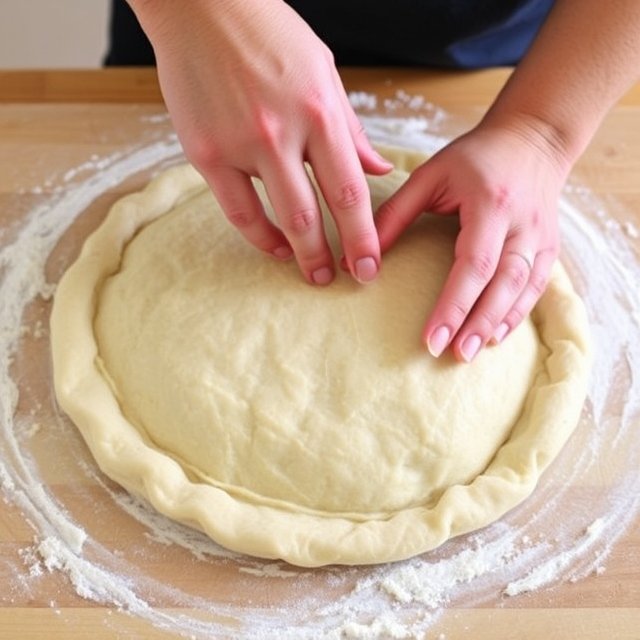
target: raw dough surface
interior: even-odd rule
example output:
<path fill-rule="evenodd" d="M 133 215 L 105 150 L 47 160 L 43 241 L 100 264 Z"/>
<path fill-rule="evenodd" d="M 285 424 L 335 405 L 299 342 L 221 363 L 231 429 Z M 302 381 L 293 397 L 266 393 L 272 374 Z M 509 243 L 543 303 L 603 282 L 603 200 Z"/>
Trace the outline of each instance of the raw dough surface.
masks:
<path fill-rule="evenodd" d="M 169 169 L 142 191 L 118 202 L 60 283 L 51 320 L 56 391 L 61 405 L 76 423 L 104 472 L 133 492 L 143 495 L 163 514 L 205 530 L 213 539 L 235 550 L 303 565 L 372 563 L 401 559 L 433 548 L 450 537 L 489 524 L 526 497 L 576 425 L 584 397 L 589 359 L 585 312 L 561 267 L 556 267 L 550 287 L 532 315 L 501 346 L 485 349 L 471 365 L 456 364 L 449 356 L 433 360 L 419 343 L 420 329 L 451 264 L 456 220 L 425 216 L 384 259 L 382 273 L 376 283 L 361 287 L 343 274 L 328 288 L 318 289 L 303 282 L 295 265 L 278 263 L 250 248 L 224 219 L 209 191 L 191 166 Z M 370 181 L 374 206 L 395 190 L 408 174 L 401 170 Z M 409 169 L 423 159 L 395 149 L 395 162 Z"/>

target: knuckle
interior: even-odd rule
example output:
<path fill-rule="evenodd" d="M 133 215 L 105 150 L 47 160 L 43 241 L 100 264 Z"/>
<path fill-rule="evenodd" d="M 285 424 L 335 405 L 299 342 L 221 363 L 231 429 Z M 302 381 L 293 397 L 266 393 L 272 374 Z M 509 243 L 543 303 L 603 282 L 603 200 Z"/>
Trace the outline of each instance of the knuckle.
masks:
<path fill-rule="evenodd" d="M 318 89 L 314 90 L 310 90 L 305 97 L 302 106 L 302 110 L 306 117 L 312 124 L 315 127 L 324 131 L 328 130 L 333 119 L 334 109 L 331 102 L 321 90 Z"/>
<path fill-rule="evenodd" d="M 349 210 L 360 206 L 368 199 L 367 187 L 364 182 L 356 179 L 350 179 L 341 184 L 336 191 L 334 201 L 336 206 L 342 210 Z"/>
<path fill-rule="evenodd" d="M 445 316 L 451 320 L 450 324 L 454 326 L 460 326 L 467 317 L 472 307 L 456 299 L 449 301 L 445 308 Z"/>
<path fill-rule="evenodd" d="M 549 277 L 546 275 L 533 273 L 529 281 L 529 285 L 532 291 L 537 298 L 541 297 L 545 290 L 547 286 Z"/>
<path fill-rule="evenodd" d="M 343 104 L 339 92 L 330 80 L 326 78 L 326 73 L 322 73 L 324 81 L 316 82 L 311 81 L 307 83 L 295 109 L 314 131 L 316 135 L 323 137 L 331 145 L 340 144 L 340 137 L 337 133 L 336 124 L 344 118 Z"/>
<path fill-rule="evenodd" d="M 318 216 L 317 212 L 312 209 L 300 209 L 285 217 L 283 224 L 283 231 L 287 234 L 297 236 L 304 235 L 313 229 L 315 226 Z"/>
<path fill-rule="evenodd" d="M 513 329 L 521 323 L 525 316 L 524 312 L 520 308 L 514 307 L 509 313 L 505 319 L 509 326 Z"/>
<path fill-rule="evenodd" d="M 486 199 L 490 204 L 491 208 L 495 213 L 500 214 L 511 208 L 514 202 L 514 197 L 510 188 L 504 184 L 498 183 L 486 182 L 484 185 L 484 195 Z"/>
<path fill-rule="evenodd" d="M 185 153 L 194 166 L 203 169 L 209 169 L 220 162 L 220 153 L 216 145 L 211 142 L 208 138 L 196 136 L 185 143 Z"/>
<path fill-rule="evenodd" d="M 276 115 L 269 111 L 264 109 L 256 109 L 253 115 L 254 124 L 253 137 L 253 142 L 261 148 L 271 151 L 275 151 L 281 148 L 285 130 L 284 123 Z"/>
<path fill-rule="evenodd" d="M 230 223 L 237 228 L 246 228 L 252 225 L 255 220 L 253 213 L 245 209 L 232 209 L 234 210 L 225 211 L 225 214 Z"/>
<path fill-rule="evenodd" d="M 499 184 L 494 187 L 492 191 L 492 195 L 493 199 L 496 209 L 500 211 L 510 208 L 513 203 L 513 197 L 512 193 L 510 189 L 504 185 Z"/>
<path fill-rule="evenodd" d="M 488 282 L 495 272 L 496 264 L 494 257 L 490 254 L 486 252 L 479 252 L 466 255 L 460 256 L 459 260 L 462 260 L 468 271 L 477 281 L 484 283 Z"/>
<path fill-rule="evenodd" d="M 542 226 L 544 221 L 544 217 L 542 211 L 538 208 L 534 208 L 531 212 L 529 218 L 529 222 L 532 228 L 536 230 L 540 229 Z"/>
<path fill-rule="evenodd" d="M 485 308 L 477 311 L 477 315 L 476 319 L 482 327 L 481 333 L 485 335 L 490 335 L 491 331 L 496 328 L 502 319 L 502 316 L 498 316 L 495 311 L 489 308 Z"/>
<path fill-rule="evenodd" d="M 523 259 L 516 257 L 518 262 L 513 262 L 506 267 L 504 271 L 504 275 L 507 285 L 511 291 L 520 291 L 525 285 L 529 279 L 530 275 L 529 270 Z"/>

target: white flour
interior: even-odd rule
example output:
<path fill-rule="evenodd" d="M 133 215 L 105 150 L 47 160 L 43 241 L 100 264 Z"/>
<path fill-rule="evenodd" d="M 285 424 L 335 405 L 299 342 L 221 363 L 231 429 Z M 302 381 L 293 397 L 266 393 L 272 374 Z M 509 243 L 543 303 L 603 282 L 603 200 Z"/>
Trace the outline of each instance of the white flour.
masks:
<path fill-rule="evenodd" d="M 640 412 L 639 370 L 640 268 L 636 228 L 623 209 L 614 214 L 585 187 L 572 183 L 565 190 L 560 207 L 565 261 L 588 307 L 597 351 L 588 404 L 577 432 L 531 498 L 500 521 L 476 534 L 460 537 L 429 554 L 403 562 L 377 567 L 300 570 L 278 562 L 264 562 L 225 551 L 201 534 L 164 519 L 144 503 L 107 483 L 83 452 L 78 433 L 57 412 L 49 392 L 27 411 L 18 402 L 32 392 L 24 380 L 14 374 L 12 363 L 19 358 L 24 338 L 47 342 L 41 319 L 25 325 L 24 314 L 34 300 L 50 298 L 54 286 L 45 279 L 46 262 L 68 227 L 97 198 L 139 171 L 152 173 L 180 158 L 180 148 L 163 114 L 142 117 L 143 127 L 158 128 L 149 141 L 106 157 L 94 156 L 29 190 L 33 194 L 51 194 L 43 204 L 25 212 L 10 241 L 1 236 L 0 263 L 0 484 L 6 505 L 17 509 L 33 531 L 33 543 L 24 545 L 3 582 L 8 585 L 3 602 L 20 600 L 37 593 L 39 583 L 49 572 L 64 575 L 77 596 L 137 615 L 156 627 L 192 638 L 409 638 L 422 636 L 436 623 L 444 609 L 518 594 L 604 572 L 606 557 L 640 510 L 639 446 L 638 419 Z M 387 117 L 372 114 L 381 105 L 375 96 L 357 93 L 351 97 L 372 140 L 433 153 L 460 131 L 452 130 L 446 113 L 421 98 L 401 92 L 383 104 Z M 85 485 L 97 488 L 96 519 L 101 513 L 135 519 L 143 531 L 131 546 L 106 543 L 90 532 L 93 523 L 76 519 L 73 509 L 42 476 L 41 459 L 30 444 L 48 434 L 68 440 L 68 447 L 80 453 L 72 468 Z M 147 573 L 143 558 L 160 556 L 162 552 L 185 553 L 200 567 L 223 567 L 247 593 L 276 582 L 285 593 L 273 604 L 218 601 Z M 605 468 L 617 469 L 609 494 L 596 498 L 575 493 Z M 324 595 L 315 595 L 309 585 L 320 586 Z M 566 521 L 558 523 L 557 513 L 566 514 Z M 118 625 L 105 616 L 105 624 Z"/>

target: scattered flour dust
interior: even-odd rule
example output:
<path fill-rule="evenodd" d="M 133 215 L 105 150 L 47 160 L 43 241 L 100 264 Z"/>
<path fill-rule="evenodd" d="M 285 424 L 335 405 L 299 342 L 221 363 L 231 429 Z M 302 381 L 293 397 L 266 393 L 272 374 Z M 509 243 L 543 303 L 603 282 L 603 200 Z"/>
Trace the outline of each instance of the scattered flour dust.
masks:
<path fill-rule="evenodd" d="M 613 545 L 640 511 L 637 420 L 640 413 L 638 323 L 640 316 L 640 270 L 637 247 L 632 246 L 639 233 L 633 223 L 619 223 L 586 187 L 571 182 L 565 189 L 560 205 L 566 264 L 587 304 L 597 349 L 589 400 L 577 432 L 531 498 L 497 523 L 475 534 L 461 537 L 424 556 L 389 565 L 359 568 L 331 568 L 320 571 L 299 570 L 278 562 L 264 562 L 224 550 L 199 533 L 167 520 L 143 502 L 106 483 L 91 461 L 78 459 L 74 470 L 102 493 L 102 508 L 136 520 L 144 532 L 136 543 L 143 555 L 173 548 L 188 553 L 194 562 L 233 568 L 238 581 L 268 584 L 275 582 L 291 591 L 272 606 L 218 602 L 145 574 L 145 564 L 133 564 L 115 544 L 109 546 L 90 533 L 90 522 L 76 518 L 72 508 L 43 480 L 39 457 L 28 445 L 47 430 L 66 435 L 69 447 L 81 446 L 75 430 L 57 411 L 50 393 L 37 401 L 38 417 L 19 409 L 21 396 L 30 394 L 26 381 L 14 375 L 13 366 L 24 340 L 47 337 L 41 318 L 32 325 L 24 325 L 25 309 L 52 296 L 54 285 L 45 278 L 45 263 L 65 232 L 93 201 L 135 173 L 151 174 L 181 159 L 181 150 L 164 114 L 141 117 L 141 128 L 154 131 L 149 138 L 105 158 L 95 155 L 29 191 L 33 194 L 49 193 L 45 203 L 23 212 L 21 228 L 0 249 L 0 485 L 5 503 L 18 510 L 33 531 L 33 542 L 19 551 L 4 601 L 33 596 L 45 574 L 64 575 L 78 596 L 141 617 L 154 626 L 189 638 L 426 638 L 445 608 L 516 596 L 554 583 L 575 581 L 590 574 L 600 575 Z M 372 140 L 433 153 L 458 133 L 445 112 L 421 97 L 400 92 L 381 103 L 376 96 L 360 92 L 349 96 Z M 571 487 L 588 484 L 588 479 L 614 460 L 618 475 L 607 495 L 578 506 Z M 310 583 L 337 594 L 325 600 L 308 593 Z M 568 514 L 566 522 L 558 523 L 557 513 Z"/>

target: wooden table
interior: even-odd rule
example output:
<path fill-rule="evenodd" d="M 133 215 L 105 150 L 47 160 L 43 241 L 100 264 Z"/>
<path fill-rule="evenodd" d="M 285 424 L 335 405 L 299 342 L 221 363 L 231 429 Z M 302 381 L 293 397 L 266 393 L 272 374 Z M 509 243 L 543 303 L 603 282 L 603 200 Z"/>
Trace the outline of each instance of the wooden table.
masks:
<path fill-rule="evenodd" d="M 10 235 L 16 222 L 15 203 L 36 204 L 47 199 L 47 180 L 51 173 L 78 166 L 94 155 L 107 155 L 126 145 L 136 122 L 163 113 L 160 95 L 153 70 L 132 69 L 70 72 L 0 72 L 0 227 Z M 640 519 L 636 519 L 606 560 L 606 573 L 508 601 L 493 598 L 477 606 L 446 609 L 428 637 L 456 638 L 529 638 L 640 639 Z M 172 635 L 154 628 L 140 618 L 116 612 L 79 598 L 66 578 L 47 575 L 28 589 L 5 594 L 0 603 L 0 640 L 11 638 L 164 638 Z M 634 87 L 608 116 L 574 172 L 595 193 L 618 202 L 640 224 L 640 85 Z M 472 73 L 430 72 L 397 69 L 344 69 L 343 76 L 347 89 L 391 97 L 399 90 L 425 97 L 470 125 L 477 120 L 508 76 L 509 70 L 492 70 Z M 16 580 L 10 569 L 19 551 L 32 543 L 33 532 L 17 505 L 0 503 L 0 580 L 11 586 Z M 111 544 L 135 545 L 143 535 L 142 528 L 116 516 L 109 537 Z M 168 552 L 153 570 L 170 581 L 185 555 Z M 44 475 L 53 488 L 72 483 L 53 459 Z M 194 567 L 192 580 L 210 580 L 217 585 L 216 597 L 226 598 L 223 569 L 219 575 L 210 576 Z M 128 185 L 118 185 L 91 206 L 105 209 Z M 29 370 L 28 362 L 22 364 L 29 375 L 47 385 L 47 373 Z M 80 221 L 80 233 L 86 233 L 94 223 Z M 57 446 L 44 438 L 39 447 Z M 112 624 L 103 623 L 110 616 Z"/>

